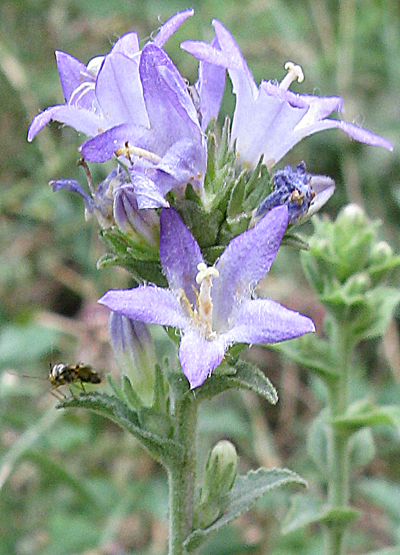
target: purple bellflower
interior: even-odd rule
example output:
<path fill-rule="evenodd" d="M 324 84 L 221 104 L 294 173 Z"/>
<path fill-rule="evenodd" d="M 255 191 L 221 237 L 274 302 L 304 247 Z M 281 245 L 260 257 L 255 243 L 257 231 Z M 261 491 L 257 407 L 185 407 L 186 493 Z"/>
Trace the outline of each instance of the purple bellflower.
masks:
<path fill-rule="evenodd" d="M 383 147 L 391 151 L 394 147 L 388 140 L 353 124 L 328 117 L 331 113 L 342 109 L 342 99 L 338 97 L 320 97 L 312 95 L 296 94 L 287 89 L 296 78 L 300 83 L 304 78 L 301 68 L 289 62 L 284 66 L 289 72 L 279 85 L 269 81 L 262 81 L 258 88 L 237 44 L 227 29 L 218 21 L 214 19 L 213 24 L 218 45 L 197 41 L 184 41 L 180 46 L 199 60 L 227 69 L 236 95 L 236 104 L 232 124 L 231 136 L 232 144 L 236 142 L 236 152 L 241 164 L 254 169 L 262 155 L 267 168 L 271 168 L 276 164 L 302 139 L 319 131 L 331 128 L 339 128 L 356 140 L 370 145 Z"/>
<path fill-rule="evenodd" d="M 49 107 L 34 118 L 28 132 L 28 141 L 32 141 L 35 135 L 51 120 L 66 124 L 89 136 L 94 136 L 123 123 L 131 122 L 137 125 L 148 125 L 148 119 L 145 108 L 139 73 L 139 62 L 141 54 L 137 32 L 127 32 L 115 43 L 109 54 L 93 58 L 86 66 L 71 55 L 60 51 L 56 51 L 56 59 L 62 88 L 65 99 L 65 104 Z M 193 10 L 186 10 L 175 15 L 163 24 L 152 42 L 161 49 L 165 43 L 186 19 L 194 14 Z"/>
<path fill-rule="evenodd" d="M 160 259 L 169 284 L 168 289 L 147 285 L 128 290 L 110 290 L 98 301 L 110 309 L 138 321 L 179 328 L 183 332 L 179 349 L 179 357 L 183 372 L 193 389 L 200 386 L 221 362 L 227 349 L 235 343 L 272 343 L 290 339 L 315 330 L 313 322 L 309 318 L 282 306 L 273 300 L 252 298 L 255 287 L 270 269 L 288 223 L 288 210 L 286 205 L 271 210 L 251 229 L 234 238 L 225 249 L 215 266 L 207 267 L 203 259 L 200 248 L 190 232 L 174 209 L 162 209 L 160 219 Z"/>
<path fill-rule="evenodd" d="M 187 183 L 191 183 L 201 196 L 207 157 L 206 143 L 200 124 L 198 115 L 186 83 L 173 63 L 162 49 L 165 42 L 186 19 L 193 14 L 193 10 L 186 10 L 175 15 L 162 26 L 155 38 L 140 51 L 137 34 L 133 32 L 123 35 L 115 44 L 109 54 L 94 59 L 86 66 L 68 54 L 61 52 L 56 53 L 60 78 L 66 102 L 62 105 L 52 106 L 35 117 L 28 132 L 29 142 L 52 119 L 66 124 L 91 137 L 81 145 L 81 153 L 86 160 L 101 163 L 116 155 L 128 165 L 139 208 L 153 208 L 169 205 L 163 196 L 172 189 L 183 190 Z"/>

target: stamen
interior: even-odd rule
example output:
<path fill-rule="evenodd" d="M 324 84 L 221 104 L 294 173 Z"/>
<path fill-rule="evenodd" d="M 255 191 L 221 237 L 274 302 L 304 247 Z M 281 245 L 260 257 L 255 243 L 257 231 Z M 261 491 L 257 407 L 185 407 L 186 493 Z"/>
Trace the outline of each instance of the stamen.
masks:
<path fill-rule="evenodd" d="M 291 83 L 296 80 L 300 83 L 304 81 L 304 74 L 302 69 L 300 65 L 297 65 L 292 62 L 288 61 L 284 67 L 288 72 L 284 79 L 283 79 L 278 87 L 283 89 L 288 90 Z"/>
<path fill-rule="evenodd" d="M 95 191 L 93 187 L 93 183 L 92 178 L 89 167 L 86 161 L 82 156 L 77 162 L 77 166 L 79 167 L 79 166 L 83 167 L 84 170 L 86 175 L 89 188 L 92 198 L 95 194 Z"/>
<path fill-rule="evenodd" d="M 161 161 L 161 157 L 152 152 L 145 149 L 139 148 L 140 147 L 131 146 L 126 142 L 125 146 L 121 147 L 115 151 L 116 156 L 124 155 L 126 158 L 130 159 L 130 155 L 136 156 L 140 158 L 144 158 L 156 164 L 157 164 Z"/>

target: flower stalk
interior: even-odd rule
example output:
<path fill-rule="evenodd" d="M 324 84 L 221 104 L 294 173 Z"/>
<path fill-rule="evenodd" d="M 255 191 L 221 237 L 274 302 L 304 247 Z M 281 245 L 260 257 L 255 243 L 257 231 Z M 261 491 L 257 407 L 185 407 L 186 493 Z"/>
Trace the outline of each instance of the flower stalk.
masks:
<path fill-rule="evenodd" d="M 345 431 L 338 429 L 333 422 L 335 418 L 339 418 L 345 415 L 349 407 L 349 394 L 350 358 L 352 347 L 351 335 L 344 321 L 332 320 L 331 347 L 337 362 L 336 370 L 338 374 L 338 379 L 327 382 L 328 392 L 328 408 L 330 419 L 328 435 L 328 459 L 329 463 L 328 492 L 328 510 L 346 511 L 349 503 L 350 468 L 349 463 L 349 434 Z M 344 535 L 349 522 L 339 519 L 326 525 L 326 555 L 341 555 L 342 551 Z"/>
<path fill-rule="evenodd" d="M 175 462 L 168 467 L 169 497 L 169 548 L 168 555 L 183 555 L 184 551 L 183 543 L 191 531 L 193 514 L 194 498 L 194 487 L 196 479 L 197 416 L 198 403 L 192 398 L 186 397 L 176 402 L 175 408 L 176 426 L 176 438 L 184 447 L 184 456 L 182 464 Z"/>

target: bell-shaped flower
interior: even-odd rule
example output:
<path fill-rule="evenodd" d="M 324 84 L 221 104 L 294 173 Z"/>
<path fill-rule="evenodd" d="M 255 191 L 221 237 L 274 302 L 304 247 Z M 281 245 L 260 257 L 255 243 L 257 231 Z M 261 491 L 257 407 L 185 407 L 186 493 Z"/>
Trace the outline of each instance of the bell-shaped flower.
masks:
<path fill-rule="evenodd" d="M 219 21 L 213 20 L 218 46 L 198 41 L 184 41 L 180 46 L 200 60 L 227 69 L 236 95 L 236 104 L 233 118 L 231 135 L 232 145 L 236 143 L 237 156 L 243 165 L 254 168 L 262 155 L 266 165 L 271 168 L 304 137 L 329 128 L 339 128 L 356 140 L 370 145 L 383 147 L 392 150 L 393 146 L 388 140 L 351 123 L 326 117 L 333 112 L 342 110 L 342 99 L 336 96 L 330 97 L 319 97 L 314 95 L 296 94 L 288 89 L 292 81 L 298 79 L 300 83 L 304 77 L 300 67 L 288 62 L 285 67 L 289 72 L 280 84 L 269 81 L 262 81 L 258 87 L 236 42 L 226 28 Z"/>
<path fill-rule="evenodd" d="M 139 62 L 141 54 L 137 32 L 130 32 L 122 35 L 107 55 L 94 58 L 86 66 L 71 55 L 60 51 L 56 52 L 56 59 L 62 88 L 66 103 L 50 107 L 35 117 L 28 131 L 28 140 L 32 141 L 35 135 L 51 120 L 66 124 L 89 136 L 94 136 L 120 124 L 127 123 L 148 126 L 148 121 L 139 74 Z M 184 21 L 193 14 L 193 10 L 187 10 L 176 14 L 163 24 L 152 43 L 161 48 Z"/>
<path fill-rule="evenodd" d="M 168 289 L 147 285 L 128 290 L 110 290 L 98 301 L 114 311 L 141 322 L 175 327 L 183 331 L 179 349 L 179 357 L 182 369 L 192 388 L 199 387 L 221 362 L 227 349 L 235 343 L 273 343 L 293 338 L 315 330 L 313 322 L 309 318 L 289 309 L 270 299 L 254 299 L 253 295 L 255 287 L 270 269 L 288 224 L 288 210 L 286 205 L 273 209 L 251 229 L 234 238 L 225 249 L 215 266 L 207 267 L 204 261 L 198 244 L 174 209 L 162 209 L 160 217 L 160 260 L 169 284 Z"/>
<path fill-rule="evenodd" d="M 131 180 L 137 196 L 139 208 L 152 208 L 169 205 L 163 197 L 170 189 L 183 190 L 188 182 L 202 195 L 202 186 L 206 169 L 207 153 L 206 142 L 202 132 L 197 112 L 185 81 L 166 53 L 157 46 L 151 43 L 145 46 L 140 57 L 139 72 L 148 125 L 121 124 L 86 141 L 80 149 L 86 159 L 96 162 L 103 162 L 114 155 L 123 156 L 128 161 Z"/>

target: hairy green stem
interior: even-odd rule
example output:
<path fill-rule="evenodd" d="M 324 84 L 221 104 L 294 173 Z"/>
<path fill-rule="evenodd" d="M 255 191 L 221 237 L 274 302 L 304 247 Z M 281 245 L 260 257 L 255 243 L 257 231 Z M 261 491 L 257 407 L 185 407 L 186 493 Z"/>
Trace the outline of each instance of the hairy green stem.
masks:
<path fill-rule="evenodd" d="M 185 400 L 177 402 L 175 408 L 175 415 L 177 424 L 176 433 L 176 438 L 184 447 L 185 453 L 183 462 L 171 464 L 168 470 L 169 486 L 169 555 L 180 555 L 184 554 L 183 543 L 191 531 L 193 514 L 195 480 L 196 476 L 196 447 L 197 425 L 197 403 L 193 400 Z"/>
<path fill-rule="evenodd" d="M 328 459 L 329 463 L 328 496 L 329 509 L 342 511 L 348 508 L 349 498 L 349 485 L 350 475 L 349 460 L 348 435 L 334 426 L 330 424 L 328 440 Z M 349 373 L 350 355 L 352 346 L 351 335 L 343 322 L 334 321 L 332 328 L 331 346 L 336 360 L 336 365 L 335 369 L 339 375 L 338 379 L 328 385 L 329 394 L 328 405 L 330 418 L 334 419 L 344 415 L 347 411 L 349 403 Z M 342 555 L 344 534 L 347 523 L 339 520 L 327 523 L 327 555 Z"/>

